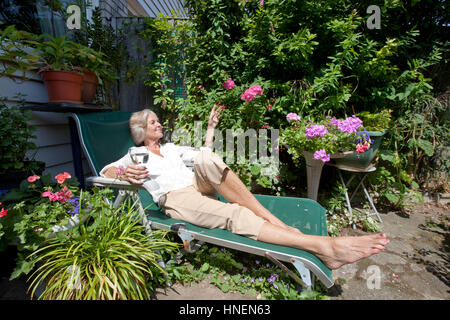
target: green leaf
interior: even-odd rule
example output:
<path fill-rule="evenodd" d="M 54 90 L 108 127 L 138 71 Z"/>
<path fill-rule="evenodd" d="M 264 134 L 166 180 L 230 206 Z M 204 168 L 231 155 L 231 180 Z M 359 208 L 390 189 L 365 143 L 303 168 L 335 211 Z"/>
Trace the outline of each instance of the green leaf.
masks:
<path fill-rule="evenodd" d="M 425 152 L 427 156 L 433 156 L 434 152 L 434 147 L 432 143 L 426 140 L 420 139 L 417 140 L 417 145 Z"/>
<path fill-rule="evenodd" d="M 200 271 L 204 272 L 208 271 L 209 267 L 210 267 L 209 263 L 205 262 L 202 266 L 200 270 Z"/>

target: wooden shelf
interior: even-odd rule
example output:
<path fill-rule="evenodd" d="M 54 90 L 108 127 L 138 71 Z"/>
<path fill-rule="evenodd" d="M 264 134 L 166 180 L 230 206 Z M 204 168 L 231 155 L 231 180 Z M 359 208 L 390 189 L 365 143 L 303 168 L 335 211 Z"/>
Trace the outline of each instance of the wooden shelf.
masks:
<path fill-rule="evenodd" d="M 84 104 L 84 105 L 65 103 L 60 103 L 58 104 L 38 104 L 26 105 L 22 108 L 25 109 L 34 111 L 45 112 L 70 113 L 79 113 L 100 112 L 108 112 L 113 111 L 112 107 L 106 106 L 100 106 L 92 104 Z"/>

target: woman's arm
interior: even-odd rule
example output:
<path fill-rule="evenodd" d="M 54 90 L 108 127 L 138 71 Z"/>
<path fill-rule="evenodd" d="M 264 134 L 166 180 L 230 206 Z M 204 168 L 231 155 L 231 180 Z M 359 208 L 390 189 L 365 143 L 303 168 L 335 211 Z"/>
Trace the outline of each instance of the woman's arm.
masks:
<path fill-rule="evenodd" d="M 148 177 L 147 169 L 143 166 L 136 165 L 132 164 L 129 160 L 129 156 L 125 154 L 125 156 L 118 160 L 104 167 L 100 172 L 100 176 L 108 178 L 118 179 L 129 182 L 135 184 L 143 184 L 143 182 L 139 180 Z"/>
<path fill-rule="evenodd" d="M 214 135 L 214 131 L 219 122 L 220 118 L 220 113 L 222 109 L 220 109 L 220 108 L 216 110 L 217 105 L 214 105 L 211 111 L 208 121 L 208 125 L 205 139 L 205 143 L 204 146 L 212 148 L 213 144 Z"/>

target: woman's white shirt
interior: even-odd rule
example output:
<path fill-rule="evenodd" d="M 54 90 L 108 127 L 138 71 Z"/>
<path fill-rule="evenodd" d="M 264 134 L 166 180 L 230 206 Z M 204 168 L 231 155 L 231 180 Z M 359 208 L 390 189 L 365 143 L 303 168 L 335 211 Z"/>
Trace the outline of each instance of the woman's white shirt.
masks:
<path fill-rule="evenodd" d="M 202 147 L 198 151 L 190 147 L 178 146 L 172 143 L 161 144 L 160 151 L 162 157 L 149 151 L 149 159 L 146 166 L 150 179 L 145 183 L 149 188 L 154 201 L 158 203 L 160 197 L 171 191 L 177 190 L 192 185 L 194 174 L 184 163 L 193 163 L 194 159 L 201 150 L 212 150 L 208 147 Z M 120 159 L 112 163 L 105 166 L 100 172 L 100 176 L 105 177 L 104 172 L 109 168 L 122 166 L 126 168 L 132 161 L 128 153 Z M 147 147 L 143 146 L 142 148 L 147 150 Z"/>

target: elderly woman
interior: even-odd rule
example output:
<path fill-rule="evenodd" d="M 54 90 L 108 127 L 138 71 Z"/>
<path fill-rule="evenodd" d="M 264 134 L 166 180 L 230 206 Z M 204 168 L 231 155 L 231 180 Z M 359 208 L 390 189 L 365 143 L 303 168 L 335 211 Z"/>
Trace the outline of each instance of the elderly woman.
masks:
<path fill-rule="evenodd" d="M 216 110 L 215 105 L 211 111 L 208 121 L 205 146 L 195 153 L 172 143 L 159 144 L 159 140 L 163 137 L 162 127 L 156 114 L 147 109 L 131 114 L 130 123 L 131 135 L 136 145 L 149 150 L 149 159 L 145 166 L 133 164 L 128 154 L 117 161 L 104 167 L 100 173 L 103 177 L 118 178 L 135 184 L 152 183 L 151 194 L 154 200 L 168 216 L 207 228 L 220 228 L 264 242 L 293 247 L 311 252 L 321 259 L 329 268 L 334 269 L 380 252 L 390 242 L 384 234 L 377 234 L 355 237 L 328 237 L 303 234 L 297 229 L 286 225 L 262 206 L 232 170 L 211 150 L 215 128 L 219 121 L 221 109 Z M 194 158 L 194 172 L 188 169 L 182 161 Z M 230 202 L 226 203 L 216 200 L 218 192 Z M 151 178 L 145 182 L 140 181 L 146 178 Z"/>

